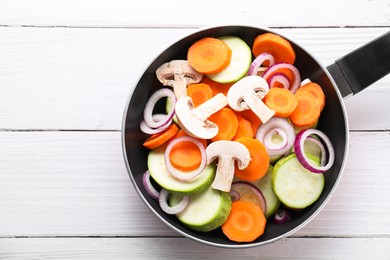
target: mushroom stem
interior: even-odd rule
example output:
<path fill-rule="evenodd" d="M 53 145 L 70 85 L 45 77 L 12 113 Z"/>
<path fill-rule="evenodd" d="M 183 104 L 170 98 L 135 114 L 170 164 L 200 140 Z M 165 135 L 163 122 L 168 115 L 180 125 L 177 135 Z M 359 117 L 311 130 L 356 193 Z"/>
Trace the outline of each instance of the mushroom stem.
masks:
<path fill-rule="evenodd" d="M 174 81 L 172 85 L 176 98 L 177 99 L 178 99 L 184 96 L 187 96 L 187 81 L 183 74 L 174 74 Z"/>
<path fill-rule="evenodd" d="M 221 190 L 219 191 L 229 192 L 230 190 L 234 175 L 234 159 L 225 156 L 221 156 L 218 162 L 216 172 L 215 178 L 211 186 L 214 189 Z"/>
<path fill-rule="evenodd" d="M 225 107 L 228 103 L 227 98 L 224 94 L 220 93 L 219 93 L 213 97 L 200 105 L 193 109 L 193 113 L 199 117 L 202 120 L 206 121 L 208 117 Z"/>
<path fill-rule="evenodd" d="M 266 122 L 274 116 L 275 112 L 275 111 L 271 109 L 264 104 L 261 99 L 257 93 L 252 93 L 250 94 L 245 96 L 244 99 L 249 108 L 261 119 L 262 123 Z"/>

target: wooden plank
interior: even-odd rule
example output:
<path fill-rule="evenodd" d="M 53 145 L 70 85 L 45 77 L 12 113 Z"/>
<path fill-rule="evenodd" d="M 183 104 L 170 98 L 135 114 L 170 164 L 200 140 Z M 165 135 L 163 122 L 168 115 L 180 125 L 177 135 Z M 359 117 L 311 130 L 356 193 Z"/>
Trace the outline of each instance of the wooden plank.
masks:
<path fill-rule="evenodd" d="M 59 1 L 37 0 L 31 1 L 23 0 L 15 1 L 1 1 L 0 6 L 0 25 L 7 25 L 16 26 L 23 25 L 46 26 L 87 26 L 91 27 L 112 26 L 117 27 L 125 26 L 148 27 L 190 27 L 203 25 L 227 23 L 253 23 L 264 26 L 373 26 L 389 25 L 390 9 L 387 0 L 374 0 L 370 1 L 360 0 L 344 0 L 341 5 L 338 0 L 330 0 L 319 3 L 315 1 L 303 0 L 294 3 L 288 8 L 282 8 L 289 4 L 282 0 L 259 2 L 255 0 L 229 1 L 222 5 L 217 1 L 198 0 L 195 4 L 184 4 L 180 1 L 168 1 L 148 0 L 140 1 L 110 0 L 99 1 L 87 0 L 82 2 L 75 0 Z"/>
<path fill-rule="evenodd" d="M 162 50 L 177 39 L 195 30 L 193 29 L 120 29 L 53 28 L 24 28 L 0 27 L 0 112 L 0 129 L 60 129 L 71 130 L 75 129 L 92 130 L 120 130 L 123 111 L 127 97 L 143 71 L 151 60 Z M 389 26 L 385 28 L 338 28 L 282 29 L 278 31 L 298 42 L 316 57 L 322 64 L 327 65 L 348 52 L 389 30 Z M 357 96 L 346 100 L 351 129 L 364 130 L 390 129 L 389 104 L 388 100 L 390 77 L 388 76 Z M 372 120 L 374 115 L 382 120 Z M 374 99 L 375 105 L 371 104 Z M 159 39 L 157 44 L 155 39 Z"/>
<path fill-rule="evenodd" d="M 0 183 L 0 237 L 29 236 L 177 236 L 178 234 L 170 229 L 151 213 L 135 192 L 129 179 L 122 158 L 119 132 L 0 132 L 0 162 L 1 166 Z M 294 235 L 300 237 L 310 236 L 375 237 L 388 237 L 390 233 L 389 219 L 390 215 L 390 178 L 386 178 L 390 168 L 388 157 L 390 153 L 390 134 L 385 132 L 351 133 L 350 153 L 342 180 L 332 198 L 322 211 L 306 226 Z"/>
<path fill-rule="evenodd" d="M 16 239 L 4 238 L 0 240 L 0 258 L 9 259 L 81 259 L 177 259 L 288 259 L 369 259 L 389 259 L 390 251 L 389 245 L 390 238 L 287 238 L 274 243 L 258 247 L 236 250 L 229 250 L 222 248 L 216 248 L 186 239 L 176 238 L 60 238 L 53 239 L 43 238 Z"/>

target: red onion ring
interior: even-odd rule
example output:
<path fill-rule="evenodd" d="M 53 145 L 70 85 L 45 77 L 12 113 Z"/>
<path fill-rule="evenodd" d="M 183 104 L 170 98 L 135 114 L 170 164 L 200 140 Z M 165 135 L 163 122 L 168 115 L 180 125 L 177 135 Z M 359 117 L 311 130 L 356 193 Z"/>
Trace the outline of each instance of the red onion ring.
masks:
<path fill-rule="evenodd" d="M 291 216 L 290 212 L 284 209 L 279 209 L 275 212 L 273 220 L 275 224 L 280 225 L 284 224 L 290 220 Z"/>
<path fill-rule="evenodd" d="M 245 191 L 245 189 L 250 191 L 253 192 L 258 200 L 258 201 L 263 212 L 264 214 L 266 211 L 266 201 L 261 191 L 258 187 L 251 183 L 246 181 L 236 181 L 232 183 L 231 187 L 231 191 L 236 191 L 239 193 L 240 199 L 246 200 L 245 199 L 245 193 L 243 193 L 241 195 L 240 191 L 243 192 Z M 253 199 L 249 199 L 253 202 L 254 202 Z"/>
<path fill-rule="evenodd" d="M 258 72 L 260 67 L 264 62 L 265 61 L 269 61 L 269 66 L 272 66 L 275 62 L 273 55 L 265 52 L 257 56 L 251 64 L 249 69 L 248 71 L 248 75 L 257 75 Z"/>
<path fill-rule="evenodd" d="M 267 71 L 264 72 L 263 78 L 267 80 L 273 74 L 279 69 L 288 69 L 292 71 L 294 75 L 294 81 L 291 85 L 289 89 L 292 93 L 295 93 L 296 91 L 300 86 L 301 81 L 301 77 L 299 72 L 297 68 L 291 64 L 283 63 L 277 63 L 279 64 L 275 64 L 269 67 Z"/>
<path fill-rule="evenodd" d="M 149 171 L 147 171 L 143 174 L 142 178 L 142 182 L 144 187 L 146 191 L 153 199 L 158 200 L 160 195 L 160 194 L 153 186 L 150 180 L 150 175 Z"/>
<path fill-rule="evenodd" d="M 284 89 L 290 89 L 290 82 L 287 76 L 283 73 L 275 72 L 277 73 L 272 74 L 267 80 L 267 82 L 270 88 L 274 87 L 275 83 L 278 82 L 282 84 Z"/>
<path fill-rule="evenodd" d="M 288 152 L 293 147 L 295 139 L 295 134 L 293 126 L 285 119 L 277 117 L 273 117 L 268 121 L 260 126 L 258 129 L 256 133 L 256 139 L 257 139 L 264 144 L 266 149 L 270 156 L 270 157 L 282 155 Z M 274 131 L 274 129 L 279 129 L 277 130 L 281 133 L 283 129 L 283 131 L 287 137 L 287 144 L 279 149 L 271 149 L 266 145 L 265 140 L 264 140 L 269 131 Z"/>
<path fill-rule="evenodd" d="M 236 201 L 240 199 L 240 195 L 237 191 L 233 190 L 230 190 L 229 194 L 230 192 L 231 200 L 232 202 Z"/>
<path fill-rule="evenodd" d="M 176 205 L 172 207 L 168 205 L 167 200 L 168 200 L 169 192 L 165 189 L 161 189 L 159 199 L 159 204 L 161 208 L 165 213 L 170 214 L 177 214 L 184 210 L 187 206 L 189 202 L 190 196 L 186 195 L 182 197 L 184 198 Z"/>
<path fill-rule="evenodd" d="M 330 140 L 324 133 L 319 130 L 315 129 L 307 129 L 300 132 L 297 136 L 294 144 L 294 148 L 297 158 L 304 168 L 305 168 L 311 172 L 316 173 L 323 173 L 331 168 L 334 162 L 335 158 L 335 154 L 333 146 Z M 314 164 L 307 156 L 304 151 L 304 142 L 308 136 L 312 135 L 316 135 L 323 140 L 327 148 L 329 154 L 328 163 L 325 165 L 321 165 L 319 166 Z"/>
<path fill-rule="evenodd" d="M 171 141 L 166 148 L 164 155 L 165 163 L 167 169 L 171 175 L 180 180 L 189 180 L 194 178 L 200 174 L 204 169 L 206 165 L 206 153 L 205 149 L 203 145 L 200 141 L 195 138 L 187 136 L 182 136 Z M 200 166 L 196 169 L 192 171 L 188 172 L 181 171 L 175 168 L 172 164 L 169 157 L 170 153 L 172 149 L 176 144 L 181 142 L 191 142 L 195 144 L 199 149 L 200 150 L 202 159 L 201 160 Z"/>
<path fill-rule="evenodd" d="M 172 103 L 173 103 L 171 107 L 173 108 L 175 107 L 176 99 L 174 92 L 170 89 L 166 88 L 161 88 L 152 94 L 152 95 L 146 103 L 143 115 L 144 115 L 144 120 L 147 125 L 151 128 L 159 128 L 168 124 L 172 119 L 175 113 L 175 109 L 171 109 L 167 115 L 162 119 L 155 121 L 155 118 L 153 118 L 153 111 L 155 106 L 160 99 L 166 97 L 171 99 Z"/>
<path fill-rule="evenodd" d="M 142 121 L 140 125 L 140 130 L 145 133 L 148 134 L 155 134 L 159 133 L 163 131 L 171 125 L 172 119 L 168 121 L 168 123 L 158 128 L 153 128 L 149 127 L 145 121 Z M 155 114 L 152 116 L 155 121 L 165 120 L 166 116 L 165 114 Z"/>

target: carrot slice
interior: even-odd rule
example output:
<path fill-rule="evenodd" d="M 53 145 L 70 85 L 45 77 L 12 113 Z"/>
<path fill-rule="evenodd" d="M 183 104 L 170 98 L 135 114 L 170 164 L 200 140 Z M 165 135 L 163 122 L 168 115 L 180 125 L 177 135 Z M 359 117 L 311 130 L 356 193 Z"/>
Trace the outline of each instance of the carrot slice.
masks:
<path fill-rule="evenodd" d="M 320 114 L 320 105 L 318 104 L 317 100 L 313 95 L 306 91 L 302 91 L 294 95 L 297 100 L 297 106 L 293 113 L 289 117 L 293 125 L 300 127 L 306 127 L 311 126 L 315 124 L 319 118 Z"/>
<path fill-rule="evenodd" d="M 197 41 L 191 45 L 188 51 L 187 55 L 187 59 L 189 63 L 193 68 L 199 72 L 204 74 L 208 74 L 217 73 L 221 71 L 229 65 L 231 58 L 232 52 L 228 45 L 221 40 L 214 38 L 210 37 L 206 37 Z"/>
<path fill-rule="evenodd" d="M 238 138 L 245 137 L 252 137 L 252 139 L 255 135 L 255 133 L 252 126 L 252 123 L 248 120 L 241 116 L 236 113 L 236 114 L 238 121 L 238 127 L 235 135 L 232 140 L 237 140 Z"/>
<path fill-rule="evenodd" d="M 255 132 L 256 134 L 257 130 L 262 123 L 260 119 L 252 110 L 249 109 L 247 110 L 237 112 L 236 110 L 236 114 L 241 116 L 245 119 L 251 122 L 254 134 Z"/>
<path fill-rule="evenodd" d="M 183 171 L 191 171 L 196 169 L 200 166 L 202 158 L 201 152 L 196 144 L 192 142 L 184 141 L 174 145 L 169 155 L 170 163 L 177 169 Z M 184 134 L 178 134 L 184 136 L 188 136 L 183 130 L 178 130 L 184 132 Z M 180 137 L 177 134 L 176 137 Z M 203 142 L 201 143 L 205 146 Z"/>
<path fill-rule="evenodd" d="M 218 94 L 219 93 L 223 93 L 226 97 L 228 92 L 228 91 L 230 88 L 234 83 L 222 83 L 216 82 L 206 77 L 203 77 L 201 81 L 201 82 L 206 84 L 209 85 L 212 90 L 212 95 L 214 96 Z"/>
<path fill-rule="evenodd" d="M 209 85 L 208 85 L 204 83 L 200 83 L 196 84 L 193 84 L 187 87 L 187 95 L 191 97 L 194 105 L 196 107 L 199 105 L 212 98 L 213 94 L 212 90 Z"/>
<path fill-rule="evenodd" d="M 252 46 L 252 51 L 255 57 L 259 55 L 264 52 L 270 53 L 275 58 L 275 63 L 279 63 L 283 62 L 291 64 L 294 64 L 296 55 L 294 50 L 289 41 L 278 35 L 271 33 L 264 33 L 256 37 Z"/>
<path fill-rule="evenodd" d="M 310 82 L 302 86 L 298 89 L 296 93 L 299 92 L 303 91 L 307 91 L 315 97 L 318 102 L 321 111 L 322 111 L 325 105 L 325 95 L 321 87 L 317 84 L 313 82 Z"/>
<path fill-rule="evenodd" d="M 236 140 L 236 141 L 241 143 L 246 146 L 250 153 L 251 161 L 245 169 L 241 170 L 236 166 L 235 172 L 235 176 L 241 180 L 250 181 L 256 181 L 261 178 L 267 173 L 270 161 L 270 158 L 266 149 L 264 145 L 258 140 L 254 138 L 242 137 Z"/>
<path fill-rule="evenodd" d="M 293 113 L 296 108 L 297 104 L 297 101 L 293 93 L 287 89 L 281 88 L 271 88 L 268 93 L 263 100 L 266 105 L 271 109 L 275 111 L 275 116 L 278 117 L 287 117 Z"/>
<path fill-rule="evenodd" d="M 263 234 L 265 229 L 266 223 L 266 219 L 260 207 L 252 202 L 239 200 L 232 203 L 231 210 L 227 219 L 222 226 L 222 230 L 225 235 L 231 240 L 237 242 L 252 242 Z"/>
<path fill-rule="evenodd" d="M 218 125 L 219 130 L 217 135 L 211 139 L 212 141 L 223 140 L 232 140 L 235 135 L 237 131 L 238 125 L 238 120 L 236 115 L 233 110 L 227 107 L 226 107 L 213 114 L 209 117 L 209 120 L 217 125 Z"/>
<path fill-rule="evenodd" d="M 146 148 L 153 149 L 165 143 L 166 142 L 176 134 L 179 129 L 175 124 L 171 124 L 169 127 L 162 132 L 157 134 L 155 134 L 149 137 L 143 144 Z"/>

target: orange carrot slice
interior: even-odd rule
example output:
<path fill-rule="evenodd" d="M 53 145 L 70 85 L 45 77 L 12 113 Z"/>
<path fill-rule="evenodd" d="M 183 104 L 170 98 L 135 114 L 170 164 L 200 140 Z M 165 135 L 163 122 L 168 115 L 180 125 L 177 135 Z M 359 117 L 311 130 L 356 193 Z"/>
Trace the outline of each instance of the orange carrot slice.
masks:
<path fill-rule="evenodd" d="M 143 146 L 150 149 L 153 149 L 163 144 L 173 137 L 177 132 L 179 129 L 175 124 L 171 124 L 169 127 L 162 132 L 151 136 L 143 143 Z"/>
<path fill-rule="evenodd" d="M 223 95 L 227 96 L 228 91 L 230 88 L 234 83 L 222 83 L 216 82 L 206 77 L 203 77 L 201 81 L 201 82 L 206 84 L 209 85 L 212 90 L 212 95 L 214 96 L 220 93 L 225 94 Z"/>
<path fill-rule="evenodd" d="M 187 59 L 190 65 L 196 70 L 201 73 L 206 74 L 218 73 L 228 66 L 230 62 L 232 53 L 231 49 L 221 40 L 214 38 L 210 37 L 206 37 L 197 41 L 191 45 L 188 51 L 187 55 Z"/>
<path fill-rule="evenodd" d="M 231 240 L 237 242 L 252 242 L 263 234 L 265 229 L 266 223 L 266 219 L 260 207 L 252 202 L 239 200 L 232 203 L 232 207 L 228 217 L 224 224 L 222 226 L 222 230 L 225 235 Z"/>
<path fill-rule="evenodd" d="M 275 58 L 275 63 L 279 63 L 283 62 L 291 64 L 294 64 L 296 55 L 294 50 L 289 41 L 278 35 L 271 33 L 264 33 L 256 37 L 252 46 L 252 51 L 255 57 L 259 55 L 264 52 L 270 53 Z"/>
<path fill-rule="evenodd" d="M 254 138 L 244 137 L 235 140 L 241 143 L 246 146 L 250 153 L 251 161 L 245 169 L 241 170 L 236 166 L 235 172 L 235 176 L 241 180 L 250 181 L 256 181 L 261 178 L 267 173 L 270 161 L 270 158 L 266 149 L 264 145 L 258 140 Z"/>
<path fill-rule="evenodd" d="M 212 93 L 213 94 L 212 90 L 209 85 L 208 85 L 204 83 L 199 83 L 197 84 L 193 84 L 187 87 L 187 95 L 191 97 L 194 105 L 196 107 L 213 97 Z"/>
<path fill-rule="evenodd" d="M 236 133 L 236 134 L 233 138 L 233 140 L 236 140 L 242 137 L 249 137 L 253 138 L 255 136 L 255 132 L 253 130 L 252 123 L 248 120 L 241 116 L 236 113 L 236 114 L 238 121 L 238 127 Z"/>
<path fill-rule="evenodd" d="M 236 115 L 233 110 L 227 107 L 226 107 L 213 114 L 209 117 L 209 120 L 217 125 L 218 125 L 219 130 L 217 135 L 211 139 L 212 141 L 223 140 L 232 140 L 235 135 L 237 131 L 238 125 L 238 120 Z"/>
<path fill-rule="evenodd" d="M 275 116 L 278 117 L 287 117 L 293 113 L 296 108 L 297 104 L 297 101 L 293 93 L 287 89 L 281 88 L 271 88 L 268 93 L 263 100 L 266 105 L 271 109 L 275 111 Z"/>
<path fill-rule="evenodd" d="M 294 95 L 297 101 L 297 106 L 293 113 L 289 117 L 293 125 L 300 127 L 306 127 L 311 126 L 315 124 L 319 118 L 320 114 L 320 106 L 316 99 L 313 95 L 306 91 L 302 91 Z"/>
<path fill-rule="evenodd" d="M 310 82 L 302 86 L 298 89 L 296 93 L 298 92 L 307 91 L 315 97 L 318 102 L 321 111 L 322 111 L 325 105 L 325 95 L 321 87 L 317 84 L 313 82 Z"/>

